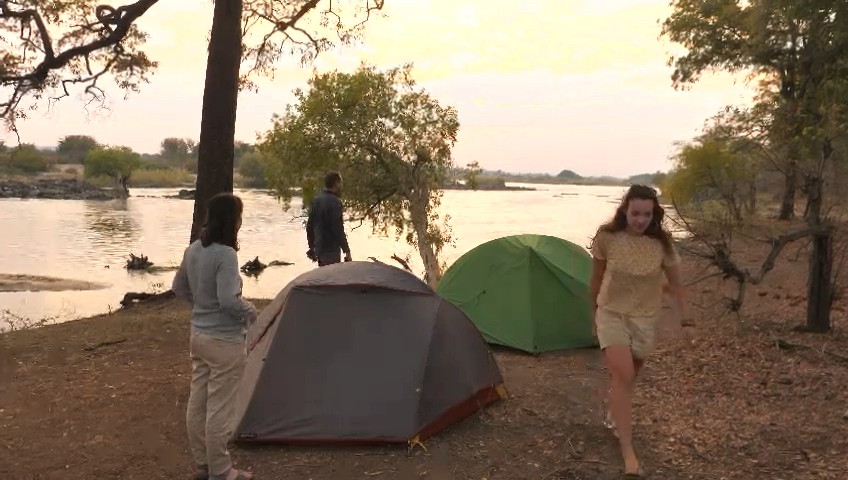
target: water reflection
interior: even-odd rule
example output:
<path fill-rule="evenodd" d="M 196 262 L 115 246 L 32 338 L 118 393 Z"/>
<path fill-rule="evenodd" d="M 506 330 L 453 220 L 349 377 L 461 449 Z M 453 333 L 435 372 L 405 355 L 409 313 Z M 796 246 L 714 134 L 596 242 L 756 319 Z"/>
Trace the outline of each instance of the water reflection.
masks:
<path fill-rule="evenodd" d="M 108 289 L 83 292 L 41 292 L 0 294 L 0 310 L 8 309 L 17 314 L 36 318 L 55 316 L 62 320 L 105 312 L 116 307 L 125 293 L 168 289 L 173 277 L 173 271 L 127 272 L 123 267 L 130 252 L 147 255 L 157 267 L 173 267 L 179 264 L 188 239 L 193 207 L 192 202 L 166 197 L 177 194 L 177 190 L 134 189 L 129 199 L 109 201 L 0 200 L 0 272 L 52 276 L 110 284 Z M 501 236 L 528 233 L 556 235 L 584 247 L 599 224 L 610 217 L 625 189 L 617 187 L 556 186 L 534 185 L 537 191 L 446 191 L 441 209 L 451 216 L 450 224 L 455 244 L 443 250 L 443 259 L 449 264 L 475 246 Z M 240 265 L 258 256 L 263 263 L 279 260 L 294 264 L 266 268 L 260 276 L 244 278 L 245 296 L 272 298 L 295 277 L 316 267 L 304 256 L 307 248 L 299 201 L 295 199 L 290 210 L 284 212 L 276 198 L 264 192 L 236 190 L 246 205 L 240 241 Z M 411 267 L 417 272 L 424 270 L 416 250 L 401 239 L 373 235 L 367 223 L 361 228 L 347 227 L 354 259 L 364 260 L 371 256 L 393 265 L 392 255 L 411 259 Z"/>
<path fill-rule="evenodd" d="M 139 228 L 130 211 L 128 199 L 117 199 L 110 201 L 85 201 L 83 215 L 88 233 L 95 234 L 89 237 L 96 243 L 109 245 L 126 242 L 136 237 Z"/>

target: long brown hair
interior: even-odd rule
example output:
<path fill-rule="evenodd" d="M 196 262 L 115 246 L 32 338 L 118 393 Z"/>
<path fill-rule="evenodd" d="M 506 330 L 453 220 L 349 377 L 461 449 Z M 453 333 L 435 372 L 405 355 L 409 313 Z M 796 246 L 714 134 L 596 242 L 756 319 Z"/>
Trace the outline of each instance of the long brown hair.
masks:
<path fill-rule="evenodd" d="M 653 204 L 652 218 L 650 223 L 643 234 L 657 240 L 662 244 L 665 251 L 669 253 L 673 251 L 673 247 L 671 234 L 664 227 L 665 210 L 660 205 L 658 199 L 656 189 L 643 185 L 631 185 L 616 210 L 613 218 L 606 223 L 600 226 L 595 237 L 592 238 L 591 244 L 594 244 L 599 234 L 603 232 L 610 233 L 615 233 L 623 231 L 627 228 L 627 211 L 632 200 L 650 200 Z"/>
<path fill-rule="evenodd" d="M 243 203 L 240 198 L 230 193 L 221 193 L 212 197 L 207 204 L 206 222 L 200 235 L 202 246 L 207 247 L 213 243 L 229 246 L 235 250 L 239 250 L 238 239 L 238 222 L 243 212 Z"/>

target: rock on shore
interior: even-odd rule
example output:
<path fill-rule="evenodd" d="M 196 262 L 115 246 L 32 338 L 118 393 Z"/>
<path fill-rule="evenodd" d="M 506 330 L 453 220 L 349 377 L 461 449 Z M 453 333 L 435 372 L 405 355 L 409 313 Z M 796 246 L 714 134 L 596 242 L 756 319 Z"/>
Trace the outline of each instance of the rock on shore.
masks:
<path fill-rule="evenodd" d="M 123 194 L 119 189 L 109 188 L 99 188 L 82 181 L 74 179 L 39 179 L 34 181 L 0 180 L 0 198 L 28 198 L 74 200 L 108 200 L 122 198 Z"/>

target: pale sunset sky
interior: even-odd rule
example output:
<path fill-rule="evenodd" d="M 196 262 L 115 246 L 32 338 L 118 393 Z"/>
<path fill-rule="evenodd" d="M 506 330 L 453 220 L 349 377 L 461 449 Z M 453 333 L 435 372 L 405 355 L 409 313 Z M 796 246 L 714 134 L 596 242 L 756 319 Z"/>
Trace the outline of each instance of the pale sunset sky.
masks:
<path fill-rule="evenodd" d="M 282 113 L 295 88 L 304 87 L 313 69 L 352 71 L 362 60 L 386 69 L 412 61 L 415 79 L 442 103 L 457 108 L 462 126 L 453 156 L 460 166 L 476 160 L 485 168 L 517 172 L 558 172 L 567 168 L 584 175 L 625 176 L 668 169 L 675 142 L 689 139 L 698 133 L 705 120 L 726 105 L 747 103 L 752 94 L 741 81 L 726 75 L 707 76 L 689 91 L 674 91 L 666 59 L 674 47 L 659 39 L 660 21 L 671 12 L 666 0 L 405 0 L 387 0 L 383 15 L 368 22 L 361 44 L 323 53 L 314 64 L 303 67 L 295 57 L 280 64 L 274 79 L 258 79 L 259 93 L 245 92 L 240 96 L 236 138 L 254 143 L 257 134 L 269 129 L 272 113 Z M 67 98 L 50 110 L 43 109 L 19 125 L 23 142 L 50 147 L 67 134 L 87 134 L 108 145 L 126 145 L 140 152 L 156 153 L 163 137 L 198 138 L 212 1 L 204 0 L 162 0 L 143 17 L 139 26 L 151 35 L 145 51 L 161 64 L 149 83 L 125 100 L 121 91 L 109 87 L 109 109 L 86 113 L 81 99 Z M 13 136 L 3 133 L 7 144 L 14 144 Z"/>

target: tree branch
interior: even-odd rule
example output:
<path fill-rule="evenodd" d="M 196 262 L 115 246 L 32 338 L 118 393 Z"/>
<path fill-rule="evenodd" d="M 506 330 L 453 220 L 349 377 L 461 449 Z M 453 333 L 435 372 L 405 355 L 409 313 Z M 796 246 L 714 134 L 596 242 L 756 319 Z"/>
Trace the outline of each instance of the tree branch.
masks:
<path fill-rule="evenodd" d="M 359 221 L 359 224 L 351 229 L 354 230 L 361 227 L 370 214 L 371 214 L 385 201 L 397 194 L 397 189 L 393 189 L 379 196 L 366 210 L 362 215 L 356 218 L 351 219 L 351 221 Z"/>
<path fill-rule="evenodd" d="M 245 1 L 245 10 L 243 31 L 245 36 L 251 31 L 264 25 L 271 27 L 262 34 L 255 45 L 245 48 L 244 60 L 251 63 L 249 71 L 242 77 L 242 81 L 249 84 L 248 78 L 255 73 L 270 73 L 273 69 L 273 63 L 286 54 L 285 49 L 289 45 L 294 53 L 298 48 L 302 56 L 301 60 L 305 63 L 334 44 L 328 38 L 312 33 L 298 26 L 309 13 L 316 10 L 322 0 L 282 0 Z M 321 23 L 322 27 L 331 26 L 328 17 L 336 18 L 333 27 L 340 41 L 344 42 L 356 36 L 361 26 L 369 20 L 372 12 L 383 8 L 384 0 L 365 0 L 364 19 L 347 29 L 343 26 L 341 17 L 334 9 L 334 2 L 329 0 L 327 9 L 320 12 L 323 16 Z M 300 39 L 290 33 L 290 31 L 298 32 Z M 281 40 L 274 40 L 279 36 Z"/>
<path fill-rule="evenodd" d="M 96 84 L 98 78 L 116 68 L 132 75 L 156 66 L 155 62 L 151 62 L 142 54 L 134 55 L 123 48 L 122 43 L 128 40 L 139 42 L 143 40 L 143 36 L 133 29 L 135 22 L 159 0 L 138 0 L 134 3 L 118 7 L 100 5 L 95 8 L 96 21 L 77 26 L 56 42 L 60 46 L 85 39 L 87 35 L 94 35 L 93 39 L 83 41 L 63 51 L 57 52 L 43 15 L 35 8 L 20 10 L 13 9 L 13 3 L 6 0 L 0 0 L 0 21 L 9 20 L 18 22 L 24 53 L 18 56 L 9 55 L 0 69 L 0 87 L 10 88 L 11 92 L 6 99 L 0 101 L 0 117 L 15 131 L 14 120 L 25 115 L 19 111 L 20 102 L 29 94 L 37 95 L 49 86 L 58 85 L 64 94 L 51 99 L 53 100 L 69 95 L 68 85 L 76 83 L 91 83 L 85 91 L 96 98 L 102 98 L 102 92 Z M 42 57 L 34 64 L 28 63 L 27 52 L 28 46 L 42 52 Z M 98 55 L 97 60 L 104 61 L 105 67 L 96 74 L 91 65 L 91 55 Z M 67 68 L 77 76 L 69 79 L 58 79 L 52 76 Z M 33 26 L 37 32 L 38 43 L 32 39 L 30 33 Z M 89 74 L 86 78 L 76 75 L 76 70 L 84 70 Z M 84 66 L 74 65 L 81 60 Z M 123 88 L 129 88 L 125 80 Z"/>
<path fill-rule="evenodd" d="M 732 251 L 730 247 L 730 238 L 724 234 L 718 239 L 711 239 L 698 233 L 697 229 L 680 211 L 672 198 L 672 205 L 678 213 L 679 221 L 692 236 L 692 241 L 697 242 L 706 248 L 700 249 L 685 245 L 681 249 L 691 255 L 705 260 L 717 270 L 724 279 L 732 279 L 737 285 L 737 290 L 734 298 L 729 299 L 729 311 L 738 312 L 741 308 L 743 303 L 747 285 L 756 285 L 762 282 L 765 277 L 775 266 L 776 260 L 786 246 L 796 241 L 809 237 L 829 232 L 832 227 L 823 224 L 811 226 L 774 237 L 767 238 L 766 242 L 772 247 L 755 274 L 748 269 L 740 266 L 732 259 Z"/>

